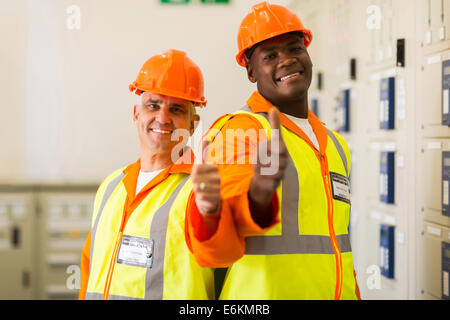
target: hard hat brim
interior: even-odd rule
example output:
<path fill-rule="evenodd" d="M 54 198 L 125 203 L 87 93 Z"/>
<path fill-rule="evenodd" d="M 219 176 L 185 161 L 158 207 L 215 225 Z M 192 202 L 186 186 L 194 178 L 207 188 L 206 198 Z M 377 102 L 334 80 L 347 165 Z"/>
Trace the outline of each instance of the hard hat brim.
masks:
<path fill-rule="evenodd" d="M 248 64 L 247 57 L 245 56 L 245 52 L 252 47 L 266 40 L 285 34 L 292 32 L 299 32 L 303 34 L 304 43 L 306 48 L 308 48 L 308 47 L 312 41 L 312 32 L 308 29 L 295 29 L 291 30 L 276 32 L 268 34 L 260 39 L 259 41 L 254 43 L 250 46 L 243 48 L 236 56 L 236 60 L 238 64 L 246 68 L 247 62 Z"/>
<path fill-rule="evenodd" d="M 131 91 L 140 96 L 142 92 L 150 92 L 163 95 L 182 99 L 188 101 L 193 102 L 196 106 L 201 107 L 205 107 L 207 103 L 207 100 L 203 97 L 200 99 L 193 99 L 184 93 L 172 91 L 166 89 L 154 88 L 142 86 L 137 86 L 134 84 L 130 84 L 130 91 Z"/>

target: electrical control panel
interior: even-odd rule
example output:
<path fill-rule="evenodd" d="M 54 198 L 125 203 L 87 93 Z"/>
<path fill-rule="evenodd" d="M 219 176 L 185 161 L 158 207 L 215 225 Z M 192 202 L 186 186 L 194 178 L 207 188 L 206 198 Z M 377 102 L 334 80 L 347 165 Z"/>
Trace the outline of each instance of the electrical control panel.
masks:
<path fill-rule="evenodd" d="M 337 111 L 337 131 L 340 132 L 349 132 L 350 130 L 350 89 L 345 89 L 340 92 L 339 97 L 339 105 Z"/>
<path fill-rule="evenodd" d="M 450 269 L 450 243 L 448 242 L 442 242 L 442 299 L 446 300 L 450 300 L 450 295 L 449 291 L 450 281 L 449 277 Z"/>
<path fill-rule="evenodd" d="M 379 187 L 380 201 L 389 204 L 393 204 L 395 200 L 394 196 L 395 184 L 395 152 L 381 152 L 380 159 L 380 178 Z"/>
<path fill-rule="evenodd" d="M 450 217 L 450 185 L 450 151 L 443 151 L 442 154 L 442 215 Z"/>
<path fill-rule="evenodd" d="M 380 259 L 379 263 L 380 263 L 381 274 L 387 278 L 394 279 L 394 249 L 395 243 L 394 239 L 395 233 L 395 227 L 382 224 L 380 226 Z"/>
<path fill-rule="evenodd" d="M 35 228 L 36 215 L 33 209 L 34 199 L 32 194 L 28 193 L 11 193 L 0 193 L 0 285 L 0 289 L 5 287 L 5 290 L 0 290 L 0 299 L 32 299 L 36 288 L 37 278 L 34 255 L 35 253 Z"/>
<path fill-rule="evenodd" d="M 395 128 L 395 77 L 390 77 L 388 78 L 381 79 L 380 90 L 380 129 L 389 130 Z"/>
<path fill-rule="evenodd" d="M 450 126 L 450 112 L 449 108 L 450 102 L 450 98 L 449 94 L 450 90 L 450 60 L 447 60 L 442 62 L 442 124 L 448 126 Z"/>
<path fill-rule="evenodd" d="M 319 111 L 319 100 L 317 98 L 313 98 L 315 99 L 312 99 L 311 104 L 311 111 L 319 118 L 320 118 Z"/>
<path fill-rule="evenodd" d="M 81 252 L 86 240 L 90 227 L 94 196 L 91 192 L 44 192 L 39 197 L 42 209 L 40 225 L 39 240 L 41 244 L 39 249 L 43 259 L 39 261 L 38 268 L 39 273 L 42 280 L 38 287 L 39 298 L 46 299 L 76 299 L 78 294 L 79 284 L 78 280 Z"/>

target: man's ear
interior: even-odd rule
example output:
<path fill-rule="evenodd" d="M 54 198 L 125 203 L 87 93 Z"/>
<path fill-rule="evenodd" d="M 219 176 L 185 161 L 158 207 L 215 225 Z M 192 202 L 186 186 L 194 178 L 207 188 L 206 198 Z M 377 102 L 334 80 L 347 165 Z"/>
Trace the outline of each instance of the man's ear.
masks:
<path fill-rule="evenodd" d="M 198 126 L 200 120 L 200 116 L 197 114 L 196 114 L 192 117 L 191 121 L 190 132 L 191 137 L 192 135 Z"/>
<path fill-rule="evenodd" d="M 134 105 L 133 112 L 133 121 L 135 124 L 137 120 L 139 115 L 138 106 L 136 105 Z"/>
<path fill-rule="evenodd" d="M 255 83 L 256 81 L 256 77 L 254 75 L 254 70 L 252 65 L 250 61 L 249 61 L 246 66 L 248 78 L 250 82 Z"/>

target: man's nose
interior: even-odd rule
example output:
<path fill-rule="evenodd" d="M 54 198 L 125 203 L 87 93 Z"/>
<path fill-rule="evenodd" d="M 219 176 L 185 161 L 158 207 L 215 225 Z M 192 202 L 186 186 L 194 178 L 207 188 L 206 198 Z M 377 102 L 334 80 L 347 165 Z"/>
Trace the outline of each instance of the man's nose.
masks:
<path fill-rule="evenodd" d="M 163 124 L 167 124 L 171 123 L 172 120 L 170 116 L 169 111 L 165 108 L 161 108 L 158 113 L 156 117 L 156 119 L 159 123 Z"/>
<path fill-rule="evenodd" d="M 288 54 L 280 54 L 280 58 L 278 66 L 281 67 L 286 67 L 291 66 L 291 65 L 296 63 L 296 59 Z"/>

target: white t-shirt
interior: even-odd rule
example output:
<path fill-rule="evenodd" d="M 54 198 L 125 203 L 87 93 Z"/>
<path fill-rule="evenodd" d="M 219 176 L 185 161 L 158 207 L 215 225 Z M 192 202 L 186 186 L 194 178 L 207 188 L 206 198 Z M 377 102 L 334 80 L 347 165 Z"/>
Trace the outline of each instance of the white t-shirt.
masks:
<path fill-rule="evenodd" d="M 163 169 L 155 171 L 147 172 L 140 171 L 139 174 L 137 181 L 136 190 L 136 196 L 142 189 L 142 188 L 161 172 L 165 169 Z"/>
<path fill-rule="evenodd" d="M 309 119 L 301 118 L 293 117 L 293 116 L 283 113 L 285 115 L 301 129 L 308 137 L 317 149 L 318 150 L 320 150 L 318 141 L 316 136 L 308 120 Z"/>

